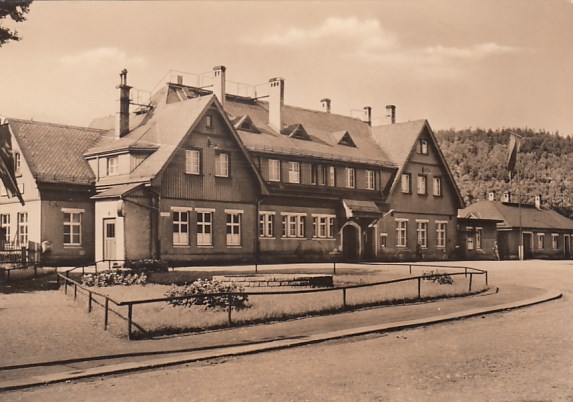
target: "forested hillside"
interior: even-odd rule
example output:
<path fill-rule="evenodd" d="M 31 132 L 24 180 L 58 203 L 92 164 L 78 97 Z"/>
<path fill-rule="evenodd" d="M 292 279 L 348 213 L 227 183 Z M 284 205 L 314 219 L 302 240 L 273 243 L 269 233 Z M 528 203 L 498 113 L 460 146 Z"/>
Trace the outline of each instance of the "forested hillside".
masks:
<path fill-rule="evenodd" d="M 542 195 L 543 203 L 555 207 L 571 209 L 573 205 L 573 139 L 569 137 L 565 138 L 558 135 L 545 132 L 538 132 L 528 129 L 509 129 L 495 130 L 468 129 L 464 130 L 443 130 L 436 133 L 437 139 L 467 204 L 486 198 L 488 192 L 494 190 L 500 195 L 509 189 L 514 195 L 518 193 L 517 180 L 509 182 L 507 170 L 509 130 L 524 136 L 517 161 L 517 168 L 521 176 L 521 186 L 522 202 L 532 203 L 536 194 Z"/>

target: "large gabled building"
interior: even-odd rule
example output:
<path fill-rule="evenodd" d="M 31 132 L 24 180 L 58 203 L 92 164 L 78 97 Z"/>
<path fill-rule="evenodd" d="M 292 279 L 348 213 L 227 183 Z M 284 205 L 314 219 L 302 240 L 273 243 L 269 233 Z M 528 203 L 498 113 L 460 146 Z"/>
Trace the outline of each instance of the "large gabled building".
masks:
<path fill-rule="evenodd" d="M 130 112 L 130 90 L 123 72 L 120 88 L 120 110 L 115 123 L 109 118 L 95 119 L 90 141 L 73 148 L 74 160 L 81 158 L 86 175 L 84 198 L 77 200 L 76 211 L 83 210 L 81 231 L 91 231 L 91 236 L 83 236 L 82 246 L 92 250 L 85 254 L 97 260 L 158 258 L 179 264 L 230 262 L 251 262 L 414 259 L 419 243 L 425 259 L 446 259 L 452 255 L 457 209 L 464 205 L 427 120 L 371 127 L 371 108 L 365 107 L 362 119 L 331 113 L 329 99 L 322 99 L 320 111 L 284 105 L 284 79 L 270 79 L 265 98 L 226 94 L 225 67 L 214 68 L 213 87 L 209 89 L 184 84 L 182 78 L 167 83 L 153 95 L 149 105 Z M 81 207 L 86 201 L 91 208 Z M 33 152 L 43 152 L 38 146 Z"/>

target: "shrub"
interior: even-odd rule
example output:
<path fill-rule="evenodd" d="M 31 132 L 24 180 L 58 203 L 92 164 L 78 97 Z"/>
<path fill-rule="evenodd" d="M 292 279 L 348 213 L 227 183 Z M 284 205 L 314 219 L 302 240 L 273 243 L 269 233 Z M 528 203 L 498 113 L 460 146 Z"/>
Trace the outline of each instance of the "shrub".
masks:
<path fill-rule="evenodd" d="M 151 259 L 143 259 L 139 260 L 130 260 L 125 262 L 125 267 L 130 268 L 137 271 L 150 272 L 168 272 L 168 266 L 167 262 L 161 260 Z"/>
<path fill-rule="evenodd" d="M 440 284 L 441 285 L 450 285 L 454 283 L 454 281 L 451 275 L 441 272 L 438 270 L 431 270 L 433 271 L 425 272 L 423 274 L 424 280 L 429 281 Z"/>
<path fill-rule="evenodd" d="M 82 284 L 89 287 L 99 287 L 118 286 L 145 285 L 147 282 L 147 276 L 143 273 L 136 273 L 128 271 L 113 270 L 111 271 L 107 271 L 95 274 L 84 274 L 82 277 Z"/>
<path fill-rule="evenodd" d="M 194 295 L 201 295 L 201 297 L 194 297 L 186 299 L 178 299 L 167 302 L 173 306 L 180 306 L 189 307 L 195 305 L 205 306 L 207 308 L 228 308 L 229 297 L 225 295 L 213 296 L 208 294 L 221 293 L 240 293 L 244 292 L 244 288 L 238 286 L 232 283 L 222 283 L 217 281 L 205 279 L 200 279 L 188 285 L 180 286 L 180 287 L 173 285 L 171 289 L 165 293 L 165 297 L 178 297 Z M 242 294 L 231 295 L 231 305 L 237 309 L 242 309 L 247 307 L 248 295 Z"/>

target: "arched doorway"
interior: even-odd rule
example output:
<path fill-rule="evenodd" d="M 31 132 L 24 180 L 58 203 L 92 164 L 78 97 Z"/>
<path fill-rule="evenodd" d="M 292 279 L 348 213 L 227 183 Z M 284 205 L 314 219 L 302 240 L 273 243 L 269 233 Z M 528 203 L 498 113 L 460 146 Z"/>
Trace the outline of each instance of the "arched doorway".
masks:
<path fill-rule="evenodd" d="M 342 232 L 342 253 L 345 260 L 359 260 L 361 255 L 360 227 L 354 223 L 349 223 L 344 226 Z"/>

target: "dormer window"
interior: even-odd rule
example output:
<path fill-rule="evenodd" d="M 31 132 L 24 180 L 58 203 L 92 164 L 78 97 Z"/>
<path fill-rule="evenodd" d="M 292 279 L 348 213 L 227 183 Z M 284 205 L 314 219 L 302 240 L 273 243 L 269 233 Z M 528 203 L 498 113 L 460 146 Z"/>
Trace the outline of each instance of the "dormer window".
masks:
<path fill-rule="evenodd" d="M 112 156 L 107 158 L 107 176 L 111 176 L 120 174 L 119 173 L 119 163 L 118 156 Z"/>
<path fill-rule="evenodd" d="M 310 137 L 304 128 L 301 124 L 296 124 L 289 126 L 280 132 L 284 135 L 287 135 L 288 137 L 298 139 L 310 141 L 311 139 Z"/>
<path fill-rule="evenodd" d="M 238 130 L 249 132 L 257 134 L 261 132 L 256 128 L 256 127 L 248 115 L 246 115 L 242 117 L 238 119 L 238 120 L 234 125 L 234 127 Z"/>
<path fill-rule="evenodd" d="M 357 148 L 356 147 L 356 145 L 352 138 L 348 132 L 349 131 L 345 131 L 341 132 L 338 132 L 334 134 L 339 138 L 338 143 L 340 145 Z"/>

